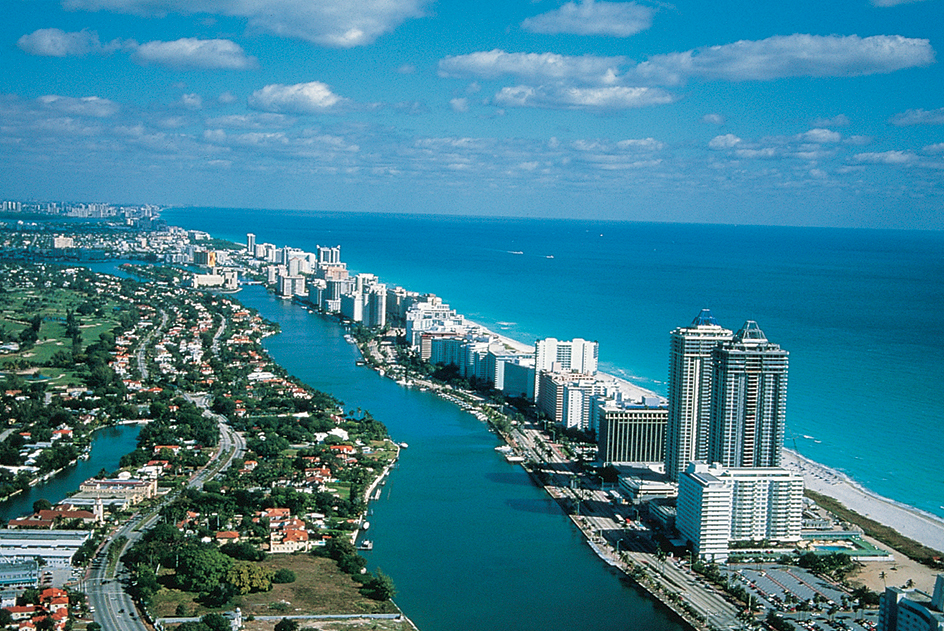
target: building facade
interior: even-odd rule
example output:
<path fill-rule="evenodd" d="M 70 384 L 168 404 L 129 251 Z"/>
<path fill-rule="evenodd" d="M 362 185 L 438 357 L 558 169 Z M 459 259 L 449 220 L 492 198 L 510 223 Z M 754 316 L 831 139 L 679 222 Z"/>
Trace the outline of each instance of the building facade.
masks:
<path fill-rule="evenodd" d="M 708 461 L 730 467 L 778 467 L 780 463 L 785 424 L 788 366 L 788 352 L 768 340 L 755 321 L 747 321 L 731 340 L 720 344 L 713 352 L 714 371 Z"/>
<path fill-rule="evenodd" d="M 708 459 L 709 427 L 711 412 L 713 367 L 712 354 L 718 345 L 731 339 L 732 331 L 721 327 L 708 309 L 703 309 L 688 327 L 676 328 L 670 335 L 670 354 L 668 384 L 668 420 L 666 429 L 665 462 L 666 473 L 670 480 L 677 481 L 689 462 Z"/>
<path fill-rule="evenodd" d="M 804 486 L 802 478 L 789 470 L 778 468 L 730 468 L 693 461 L 679 480 L 676 526 L 681 536 L 689 542 L 695 554 L 702 559 L 721 563 L 726 562 L 732 542 L 773 541 L 784 543 L 798 542 L 801 538 L 803 495 Z"/>
<path fill-rule="evenodd" d="M 620 463 L 655 463 L 664 461 L 665 433 L 669 410 L 664 406 L 651 406 L 636 404 L 625 404 L 606 398 L 596 400 L 593 410 L 595 418 L 590 424 L 598 428 L 598 458 L 603 464 Z"/>
<path fill-rule="evenodd" d="M 936 579 L 933 595 L 929 596 L 918 590 L 906 590 L 895 587 L 887 587 L 881 599 L 877 631 L 944 631 L 944 574 L 939 574 Z"/>

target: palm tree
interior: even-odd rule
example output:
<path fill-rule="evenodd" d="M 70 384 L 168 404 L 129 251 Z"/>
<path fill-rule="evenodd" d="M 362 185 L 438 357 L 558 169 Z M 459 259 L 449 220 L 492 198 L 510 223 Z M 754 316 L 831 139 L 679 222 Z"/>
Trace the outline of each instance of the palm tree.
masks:
<path fill-rule="evenodd" d="M 885 571 L 881 571 L 879 575 L 879 577 L 883 582 L 883 587 L 887 587 L 886 583 L 886 579 L 887 575 Z"/>

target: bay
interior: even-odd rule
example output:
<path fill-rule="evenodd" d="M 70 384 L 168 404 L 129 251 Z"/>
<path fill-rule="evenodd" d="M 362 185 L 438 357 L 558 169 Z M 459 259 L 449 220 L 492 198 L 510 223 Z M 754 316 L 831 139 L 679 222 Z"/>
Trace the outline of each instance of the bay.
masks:
<path fill-rule="evenodd" d="M 392 577 L 399 591 L 396 601 L 423 631 L 470 631 L 482 629 L 510 629 L 550 631 L 589 627 L 606 631 L 638 629 L 677 631 L 687 628 L 677 617 L 596 557 L 560 510 L 520 467 L 508 464 L 494 448 L 501 443 L 480 421 L 430 393 L 406 389 L 355 363 L 360 354 L 343 339 L 339 324 L 264 292 L 260 287 L 248 287 L 238 294 L 241 302 L 281 325 L 282 334 L 265 339 L 265 347 L 274 359 L 299 379 L 344 401 L 347 409 L 363 408 L 386 425 L 394 440 L 408 443 L 378 502 L 371 503 L 369 537 L 376 543 L 373 551 L 365 553 L 373 570 L 378 567 Z"/>
<path fill-rule="evenodd" d="M 56 504 L 78 489 L 79 485 L 86 480 L 95 476 L 103 469 L 111 473 L 117 469 L 121 457 L 135 449 L 138 435 L 141 429 L 141 425 L 116 425 L 99 429 L 94 432 L 88 459 L 80 459 L 73 465 L 67 467 L 49 479 L 30 488 L 25 492 L 12 497 L 0 503 L 0 519 L 8 520 L 32 513 L 33 502 L 44 499 Z"/>

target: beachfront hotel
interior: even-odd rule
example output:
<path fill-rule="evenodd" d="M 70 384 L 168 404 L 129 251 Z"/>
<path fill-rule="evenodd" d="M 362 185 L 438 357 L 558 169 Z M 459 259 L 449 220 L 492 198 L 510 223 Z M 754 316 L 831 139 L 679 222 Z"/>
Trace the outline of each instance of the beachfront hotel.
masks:
<path fill-rule="evenodd" d="M 732 331 L 722 328 L 708 309 L 703 309 L 688 327 L 679 327 L 670 333 L 670 354 L 668 384 L 669 409 L 666 430 L 665 461 L 666 474 L 671 481 L 677 482 L 688 463 L 697 460 L 707 460 L 711 411 L 713 366 L 712 353 L 721 343 L 731 340 Z"/>
<path fill-rule="evenodd" d="M 536 341 L 534 354 L 535 360 L 535 402 L 540 405 L 541 395 L 541 372 L 555 373 L 570 372 L 592 375 L 597 372 L 598 356 L 599 348 L 598 343 L 576 338 L 570 341 L 561 341 L 554 338 L 544 338 Z"/>
<path fill-rule="evenodd" d="M 592 411 L 593 419 L 591 426 L 597 428 L 598 442 L 598 460 L 605 465 L 617 463 L 661 463 L 664 458 L 665 433 L 668 412 L 659 397 L 645 397 L 641 403 L 620 401 L 608 398 L 595 398 Z"/>
<path fill-rule="evenodd" d="M 749 319 L 730 341 L 723 342 L 714 349 L 712 356 L 714 371 L 712 379 L 713 391 L 709 429 L 708 462 L 721 464 L 728 467 L 776 467 L 780 465 L 785 423 L 788 363 L 788 353 L 778 345 L 769 342 L 757 323 Z"/>
<path fill-rule="evenodd" d="M 695 554 L 701 559 L 721 563 L 727 562 L 731 542 L 769 541 L 783 543 L 795 543 L 801 540 L 802 514 L 804 484 L 801 476 L 782 468 L 731 468 L 699 462 L 689 464 L 679 481 L 676 526 L 680 534 L 691 546 Z"/>

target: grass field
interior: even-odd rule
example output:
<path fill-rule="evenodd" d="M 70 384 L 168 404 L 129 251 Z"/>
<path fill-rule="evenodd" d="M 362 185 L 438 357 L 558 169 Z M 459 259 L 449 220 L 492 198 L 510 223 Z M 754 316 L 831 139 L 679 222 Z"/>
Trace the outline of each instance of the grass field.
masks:
<path fill-rule="evenodd" d="M 240 607 L 244 615 L 266 616 L 277 615 L 389 613 L 397 613 L 399 609 L 391 602 L 379 602 L 362 596 L 358 591 L 360 586 L 347 575 L 339 571 L 334 561 L 305 554 L 270 555 L 263 565 L 274 570 L 285 568 L 295 572 L 296 582 L 287 584 L 275 584 L 270 592 L 252 593 L 236 597 L 233 604 Z M 195 601 L 195 594 L 173 589 L 162 589 L 155 596 L 152 612 L 157 618 L 174 616 L 179 604 L 183 604 L 189 615 L 199 616 L 214 610 L 205 607 Z"/>

